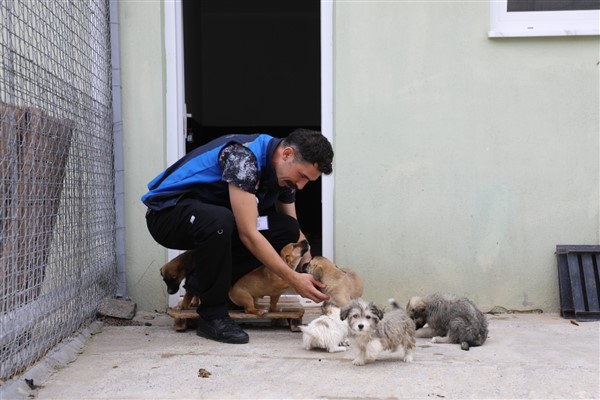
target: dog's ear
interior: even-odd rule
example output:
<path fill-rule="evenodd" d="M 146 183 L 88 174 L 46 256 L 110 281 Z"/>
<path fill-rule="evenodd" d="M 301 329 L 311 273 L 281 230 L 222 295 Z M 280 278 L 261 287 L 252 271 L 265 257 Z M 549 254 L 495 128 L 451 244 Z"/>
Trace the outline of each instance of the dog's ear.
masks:
<path fill-rule="evenodd" d="M 351 309 L 351 306 L 349 306 L 342 309 L 341 308 L 340 314 L 340 318 L 342 321 L 348 318 L 349 313 Z"/>
<path fill-rule="evenodd" d="M 317 280 L 322 281 L 323 276 L 322 269 L 323 268 L 317 267 L 313 270 L 313 277 Z"/>
<path fill-rule="evenodd" d="M 373 303 L 371 303 L 370 306 L 371 312 L 375 315 L 381 320 L 382 319 L 384 315 L 384 311 L 376 305 Z"/>

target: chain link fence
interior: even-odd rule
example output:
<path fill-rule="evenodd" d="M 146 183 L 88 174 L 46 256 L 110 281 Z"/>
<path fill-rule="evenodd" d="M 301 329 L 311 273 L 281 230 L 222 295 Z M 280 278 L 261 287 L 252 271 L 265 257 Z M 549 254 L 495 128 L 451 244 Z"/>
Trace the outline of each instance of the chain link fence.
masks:
<path fill-rule="evenodd" d="M 0 380 L 5 380 L 25 370 L 61 341 L 94 320 L 99 301 L 115 294 L 117 283 L 115 243 L 115 202 L 112 117 L 109 0 L 0 0 L 0 355 Z"/>

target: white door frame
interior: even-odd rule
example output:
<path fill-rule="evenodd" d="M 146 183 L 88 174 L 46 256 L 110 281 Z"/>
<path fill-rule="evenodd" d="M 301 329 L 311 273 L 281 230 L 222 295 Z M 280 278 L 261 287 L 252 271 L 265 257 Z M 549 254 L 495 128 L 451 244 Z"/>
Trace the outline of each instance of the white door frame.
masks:
<path fill-rule="evenodd" d="M 163 3 L 164 7 L 165 29 L 166 90 L 165 98 L 166 112 L 166 159 L 167 165 L 171 165 L 185 154 L 186 123 L 187 119 L 185 106 L 184 65 L 182 7 L 181 0 L 165 0 Z M 181 287 L 179 292 L 173 295 L 169 295 L 168 303 L 170 307 L 176 306 L 185 292 Z M 180 251 L 168 249 L 168 256 L 169 261 L 181 253 Z"/>
<path fill-rule="evenodd" d="M 321 46 L 321 128 L 323 135 L 327 137 L 332 144 L 334 144 L 333 131 L 334 127 L 333 122 L 333 5 L 334 1 L 327 1 L 321 0 L 320 4 Z M 333 216 L 334 171 L 329 175 L 322 175 L 322 251 L 324 256 L 334 260 L 334 239 Z"/>
<path fill-rule="evenodd" d="M 164 1 L 165 19 L 165 47 L 166 69 L 166 141 L 167 163 L 169 166 L 185 154 L 186 119 L 185 100 L 184 68 L 183 33 L 182 10 L 181 0 Z"/>
<path fill-rule="evenodd" d="M 165 0 L 163 4 L 165 17 L 166 99 L 166 151 L 167 165 L 171 165 L 185 154 L 186 120 L 184 74 L 183 25 L 181 0 Z M 321 131 L 333 145 L 333 1 L 321 0 L 320 5 L 321 53 Z M 333 233 L 333 209 L 334 173 L 322 177 L 322 243 L 323 255 L 334 260 Z M 179 295 L 170 296 L 169 305 L 174 306 L 179 299 Z M 181 252 L 169 249 L 168 259 L 172 259 Z"/>

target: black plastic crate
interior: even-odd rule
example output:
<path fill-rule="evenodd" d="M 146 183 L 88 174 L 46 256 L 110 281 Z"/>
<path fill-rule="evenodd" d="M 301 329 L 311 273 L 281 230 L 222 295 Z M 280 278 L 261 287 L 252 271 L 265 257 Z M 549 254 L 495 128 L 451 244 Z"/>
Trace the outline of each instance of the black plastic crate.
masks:
<path fill-rule="evenodd" d="M 575 319 L 579 321 L 595 321 L 600 320 L 600 245 L 556 245 L 556 252 L 558 264 L 561 309 L 561 314 L 564 318 Z"/>

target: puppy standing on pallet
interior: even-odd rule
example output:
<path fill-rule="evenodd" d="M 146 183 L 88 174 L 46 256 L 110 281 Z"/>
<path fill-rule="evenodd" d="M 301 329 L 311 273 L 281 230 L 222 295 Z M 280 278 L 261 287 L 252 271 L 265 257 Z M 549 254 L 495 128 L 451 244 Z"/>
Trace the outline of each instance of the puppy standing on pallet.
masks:
<path fill-rule="evenodd" d="M 417 329 L 417 337 L 424 338 L 432 338 L 432 343 L 460 343 L 462 350 L 468 350 L 472 346 L 480 346 L 486 341 L 488 334 L 488 326 L 487 319 L 475 305 L 469 299 L 451 294 L 436 293 L 431 295 L 420 297 L 415 296 L 410 299 L 407 306 L 407 312 L 416 325 Z"/>
<path fill-rule="evenodd" d="M 259 299 L 265 296 L 270 296 L 270 302 L 269 311 L 274 312 L 277 310 L 276 306 L 280 297 L 290 286 L 287 282 L 264 266 L 262 266 L 245 275 L 236 282 L 229 291 L 229 296 L 233 303 L 239 306 L 243 306 L 246 313 L 254 314 L 262 317 L 267 311 L 257 307 L 257 303 Z M 302 258 L 309 251 L 309 246 L 307 240 L 303 240 L 297 243 L 291 243 L 285 246 L 280 253 L 281 257 L 286 263 L 290 269 L 295 270 Z"/>
<path fill-rule="evenodd" d="M 193 263 L 194 251 L 190 250 L 180 254 L 165 264 L 160 269 L 160 273 L 163 280 L 167 287 L 167 294 L 174 295 L 179 291 L 181 282 L 193 269 Z M 178 308 L 183 309 L 190 307 L 198 307 L 198 299 L 190 292 L 186 292 L 181 302 L 179 303 Z"/>
<path fill-rule="evenodd" d="M 320 291 L 324 285 L 309 274 L 298 273 L 290 269 L 278 254 L 285 245 L 305 239 L 296 217 L 295 202 L 296 191 L 325 174 L 332 173 L 333 150 L 331 144 L 320 132 L 298 129 L 281 139 L 264 134 L 223 136 L 193 150 L 157 176 L 148 185 L 149 190 L 141 199 L 147 207 L 146 220 L 149 231 L 156 241 L 167 248 L 186 250 L 194 249 L 194 267 L 186 279 L 185 289 L 199 298 L 197 334 L 213 340 L 229 343 L 248 343 L 249 337 L 228 315 L 228 292 L 231 285 L 244 275 L 263 264 L 289 283 L 296 293 L 319 303 L 329 297 Z"/>
<path fill-rule="evenodd" d="M 171 295 L 175 294 L 179 291 L 181 283 L 186 276 L 192 272 L 193 266 L 194 250 L 189 250 L 180 254 L 165 264 L 160 269 L 160 273 L 163 280 L 167 286 L 167 293 Z M 198 307 L 199 303 L 199 299 L 190 292 L 186 291 L 184 296 L 176 308 L 183 310 L 192 307 Z M 174 323 L 174 329 L 177 331 L 185 331 L 187 327 L 187 323 L 185 319 L 179 318 L 175 318 Z"/>
<path fill-rule="evenodd" d="M 302 272 L 310 274 L 316 279 L 326 285 L 323 290 L 330 298 L 324 304 L 324 309 L 330 306 L 335 306 L 341 308 L 346 307 L 351 301 L 361 297 L 364 289 L 364 281 L 356 272 L 348 268 L 340 268 L 326 257 L 320 256 L 316 256 L 307 263 L 302 266 Z"/>

